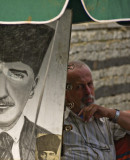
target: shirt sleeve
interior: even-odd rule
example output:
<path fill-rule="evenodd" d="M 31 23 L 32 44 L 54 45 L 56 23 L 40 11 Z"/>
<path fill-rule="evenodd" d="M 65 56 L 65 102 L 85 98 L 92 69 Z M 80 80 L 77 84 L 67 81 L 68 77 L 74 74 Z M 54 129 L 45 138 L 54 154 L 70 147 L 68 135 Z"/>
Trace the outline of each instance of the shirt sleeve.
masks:
<path fill-rule="evenodd" d="M 109 123 L 111 130 L 111 131 L 113 135 L 114 140 L 119 140 L 119 139 L 124 137 L 126 134 L 126 133 L 130 134 L 130 131 L 128 131 L 123 128 L 119 125 L 117 123 L 109 122 Z"/>

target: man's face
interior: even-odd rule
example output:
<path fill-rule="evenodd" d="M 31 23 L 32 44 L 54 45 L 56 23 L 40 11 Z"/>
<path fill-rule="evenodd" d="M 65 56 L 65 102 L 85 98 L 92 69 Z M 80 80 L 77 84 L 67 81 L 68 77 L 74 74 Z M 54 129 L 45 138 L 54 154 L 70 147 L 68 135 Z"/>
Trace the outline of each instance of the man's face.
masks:
<path fill-rule="evenodd" d="M 13 124 L 18 119 L 22 112 L 29 97 L 31 93 L 31 91 L 34 81 L 34 74 L 31 68 L 27 65 L 21 62 L 14 62 L 8 63 L 0 62 L 0 128 L 7 127 Z"/>
<path fill-rule="evenodd" d="M 55 152 L 51 151 L 43 151 L 39 153 L 40 155 L 39 156 L 40 158 L 38 159 L 43 160 L 55 160 L 56 154 L 55 156 Z"/>
<path fill-rule="evenodd" d="M 87 106 L 93 103 L 94 101 L 94 94 L 95 96 L 93 82 L 91 73 L 89 69 L 85 66 L 80 67 L 82 68 L 74 68 L 73 70 L 69 70 L 68 72 L 67 83 L 73 84 L 72 85 L 72 89 L 66 91 L 66 99 L 68 103 L 73 102 L 74 104 L 74 108 L 71 110 L 78 114 L 83 106 Z"/>

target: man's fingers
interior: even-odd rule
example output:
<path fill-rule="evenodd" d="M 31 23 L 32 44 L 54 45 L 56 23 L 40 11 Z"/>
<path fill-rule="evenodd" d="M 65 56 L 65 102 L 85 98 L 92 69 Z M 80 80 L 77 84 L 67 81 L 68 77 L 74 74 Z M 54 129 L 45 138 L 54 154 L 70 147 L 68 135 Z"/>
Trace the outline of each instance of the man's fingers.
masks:
<path fill-rule="evenodd" d="M 82 115 L 83 111 L 83 109 L 81 109 L 81 110 L 78 115 L 78 116 Z"/>
<path fill-rule="evenodd" d="M 98 107 L 96 106 L 98 105 L 92 104 L 89 106 L 87 106 L 82 109 L 79 113 L 78 116 L 79 114 L 79 116 L 83 114 L 83 120 L 85 121 L 89 121 L 90 118 L 95 115 L 96 112 Z"/>
<path fill-rule="evenodd" d="M 95 112 L 97 111 L 97 107 L 93 105 L 91 105 L 91 106 L 88 113 L 87 117 L 87 121 L 89 121 L 89 120 L 93 115 L 94 117 Z"/>
<path fill-rule="evenodd" d="M 86 121 L 87 121 L 92 117 L 93 113 L 93 105 L 85 107 L 84 107 L 81 112 L 83 115 L 83 120 Z"/>
<path fill-rule="evenodd" d="M 95 118 L 99 118 L 106 117 L 107 113 L 105 108 L 95 104 L 91 104 L 90 106 L 87 106 L 82 109 L 79 113 L 79 115 L 83 115 L 83 120 L 85 121 L 89 121 L 89 120 L 93 115 Z"/>

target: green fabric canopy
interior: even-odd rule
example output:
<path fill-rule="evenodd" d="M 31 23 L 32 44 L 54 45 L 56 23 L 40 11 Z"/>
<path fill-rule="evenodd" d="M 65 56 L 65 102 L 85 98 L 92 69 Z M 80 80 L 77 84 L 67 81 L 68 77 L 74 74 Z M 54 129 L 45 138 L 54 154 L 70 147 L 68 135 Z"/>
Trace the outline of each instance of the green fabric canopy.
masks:
<path fill-rule="evenodd" d="M 129 10 L 130 4 L 130 0 L 0 0 L 0 23 L 30 23 L 48 23 L 54 21 L 62 16 L 63 13 L 65 12 L 66 8 L 71 9 L 72 9 L 73 13 L 73 16 L 72 23 L 76 23 L 92 21 L 104 22 L 113 21 L 130 21 L 130 8 Z"/>
<path fill-rule="evenodd" d="M 81 0 L 85 10 L 88 14 L 93 20 L 101 22 L 105 22 L 109 20 L 110 21 L 125 21 L 130 20 L 130 0 Z"/>
<path fill-rule="evenodd" d="M 1 23 L 25 23 L 29 22 L 36 23 L 48 23 L 57 19 L 64 13 L 65 9 L 67 6 L 69 0 L 0 0 L 0 19 Z"/>

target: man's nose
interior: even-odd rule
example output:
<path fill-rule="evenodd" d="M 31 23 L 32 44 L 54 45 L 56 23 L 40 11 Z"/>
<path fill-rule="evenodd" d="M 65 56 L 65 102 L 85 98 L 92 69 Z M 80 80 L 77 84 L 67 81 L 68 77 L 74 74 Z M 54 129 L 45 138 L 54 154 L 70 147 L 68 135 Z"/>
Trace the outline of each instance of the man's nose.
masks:
<path fill-rule="evenodd" d="M 48 159 L 46 160 L 51 160 L 50 155 L 48 153 L 46 157 Z"/>
<path fill-rule="evenodd" d="M 6 79 L 5 75 L 1 72 L 0 73 L 0 99 L 6 97 L 8 92 L 7 93 L 6 83 Z"/>
<path fill-rule="evenodd" d="M 89 86 L 87 84 L 85 87 L 85 91 L 88 95 L 91 94 L 91 90 Z"/>

